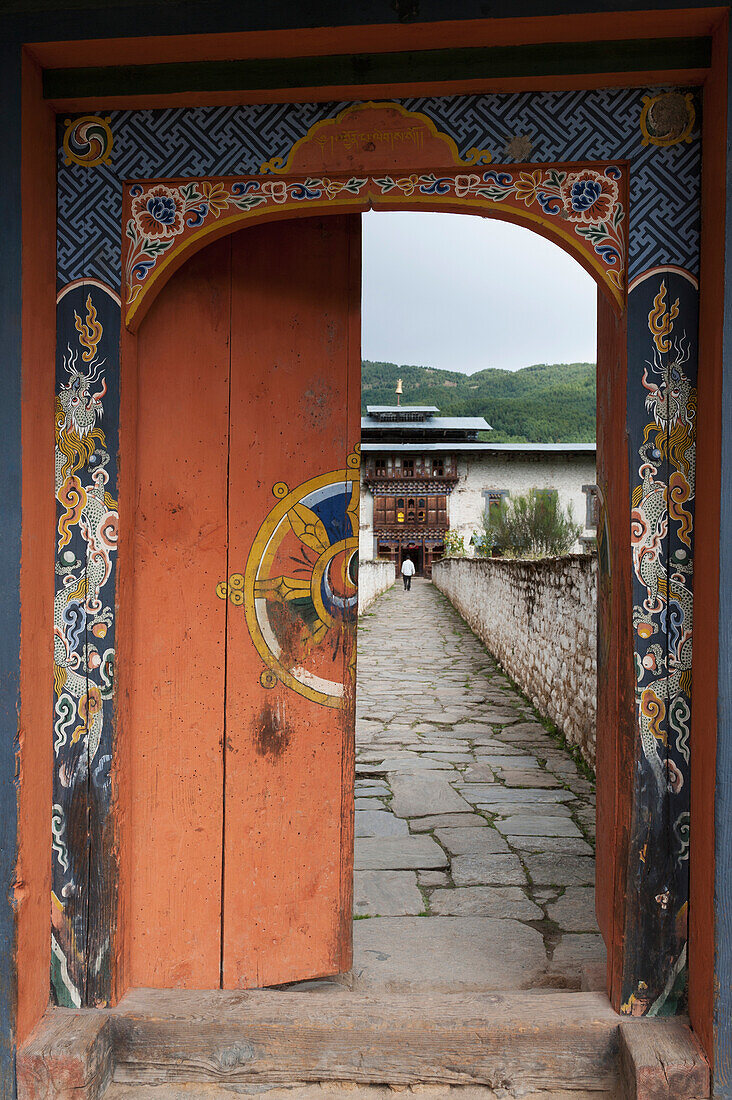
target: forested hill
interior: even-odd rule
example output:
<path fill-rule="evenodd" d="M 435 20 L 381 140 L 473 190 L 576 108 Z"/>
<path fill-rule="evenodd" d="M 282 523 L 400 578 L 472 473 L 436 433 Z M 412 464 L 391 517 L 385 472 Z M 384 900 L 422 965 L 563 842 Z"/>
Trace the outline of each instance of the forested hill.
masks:
<path fill-rule="evenodd" d="M 483 416 L 493 428 L 489 439 L 494 442 L 595 442 L 596 381 L 594 364 L 586 363 L 535 365 L 513 371 L 491 368 L 468 375 L 446 370 L 381 362 L 362 361 L 362 412 L 369 405 L 392 405 L 396 403 L 395 392 L 397 379 L 402 377 L 404 393 L 401 404 L 437 405 L 442 415 Z"/>

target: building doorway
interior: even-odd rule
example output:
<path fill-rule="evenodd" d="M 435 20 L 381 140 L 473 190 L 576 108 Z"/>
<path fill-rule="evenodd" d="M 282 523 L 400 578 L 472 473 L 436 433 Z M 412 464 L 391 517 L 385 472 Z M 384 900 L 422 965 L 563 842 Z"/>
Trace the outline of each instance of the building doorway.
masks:
<path fill-rule="evenodd" d="M 424 576 L 424 557 L 422 545 L 414 540 L 409 540 L 404 543 L 401 548 L 401 554 L 400 569 L 405 560 L 410 559 L 415 567 L 415 575 L 420 576 Z"/>

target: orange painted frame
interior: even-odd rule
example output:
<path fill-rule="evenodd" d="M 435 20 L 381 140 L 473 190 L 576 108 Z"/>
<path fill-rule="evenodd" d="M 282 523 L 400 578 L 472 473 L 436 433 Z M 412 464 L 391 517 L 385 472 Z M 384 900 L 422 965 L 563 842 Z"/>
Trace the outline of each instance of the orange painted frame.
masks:
<path fill-rule="evenodd" d="M 703 185 L 702 278 L 701 290 L 700 421 L 708 416 L 708 431 L 701 434 L 698 458 L 700 491 L 705 486 L 706 509 L 697 529 L 708 540 L 698 559 L 705 566 L 703 584 L 697 583 L 697 614 L 710 624 L 708 682 L 716 697 L 716 629 L 718 586 L 719 495 L 721 340 L 724 298 L 722 242 L 716 228 L 724 216 L 727 59 L 727 8 L 665 12 L 664 30 L 669 34 L 713 34 L 713 59 L 710 73 L 645 72 L 603 75 L 602 84 L 705 82 L 716 109 L 705 112 L 705 161 Z M 23 118 L 35 140 L 23 143 L 22 166 L 25 177 L 45 180 L 42 186 L 25 192 L 23 224 L 23 354 L 24 400 L 52 398 L 55 317 L 48 291 L 56 276 L 51 236 L 38 233 L 38 226 L 51 226 L 56 213 L 52 177 L 55 160 L 55 139 L 37 68 L 119 63 L 125 48 L 139 61 L 139 42 L 149 45 L 145 60 L 155 62 L 194 59 L 214 57 L 212 36 L 180 36 L 167 39 L 115 39 L 96 42 L 92 60 L 85 41 L 27 45 L 23 76 Z M 50 859 L 46 837 L 37 838 L 29 823 L 39 792 L 50 791 L 51 754 L 42 750 L 51 718 L 50 694 L 42 730 L 19 747 L 19 801 L 22 836 L 18 872 L 18 942 L 16 967 L 25 977 L 18 987 L 17 1042 L 22 1043 L 39 1019 L 48 999 L 49 931 L 32 915 L 47 905 L 50 878 Z M 513 20 L 454 22 L 446 41 L 442 24 L 334 29 L 320 32 L 320 53 L 345 50 L 365 35 L 374 50 L 459 43 L 462 39 L 500 44 L 546 40 L 588 41 L 599 36 L 655 37 L 658 33 L 658 11 Z M 714 961 L 709 947 L 713 938 L 713 832 L 716 714 L 710 711 L 692 721 L 697 761 L 693 778 L 692 822 L 700 821 L 712 841 L 693 853 L 691 889 L 699 920 L 691 926 L 690 1004 L 692 1020 L 711 1058 L 713 1052 L 711 1007 Z M 450 90 L 551 90 L 598 86 L 591 76 L 491 81 Z M 44 538 L 51 547 L 49 528 L 37 517 L 23 527 L 23 563 L 43 559 Z M 162 106 L 203 102 L 202 96 L 186 93 L 180 95 L 140 97 L 120 96 L 93 106 Z M 260 56 L 282 56 L 282 32 L 243 36 L 226 56 L 243 55 L 249 42 L 256 43 Z M 33 461 L 23 473 L 29 499 L 46 494 L 47 479 L 43 462 Z M 309 89 L 309 98 L 351 100 L 373 93 L 373 88 Z M 53 454 L 52 419 L 34 435 L 35 456 Z M 302 89 L 261 94 L 243 93 L 239 101 L 294 101 Z M 439 93 L 442 85 L 418 86 L 406 84 L 377 89 L 385 98 L 418 91 Z M 37 620 L 23 598 L 21 631 L 31 653 Z M 20 721 L 33 725 L 31 693 L 22 691 Z M 69 100 L 51 105 L 58 109 L 83 110 L 89 101 Z M 34 672 L 27 680 L 29 686 L 45 677 L 41 651 Z M 123 355 L 134 357 L 134 338 L 122 331 Z M 206 103 L 231 102 L 231 94 L 205 96 Z M 118 992 L 124 988 L 124 965 L 118 969 Z M 29 569 L 20 596 L 35 575 Z M 124 920 L 124 898 L 120 898 L 119 919 Z M 125 790 L 117 788 L 118 803 L 124 800 Z M 315 42 L 308 41 L 308 51 L 318 52 Z"/>

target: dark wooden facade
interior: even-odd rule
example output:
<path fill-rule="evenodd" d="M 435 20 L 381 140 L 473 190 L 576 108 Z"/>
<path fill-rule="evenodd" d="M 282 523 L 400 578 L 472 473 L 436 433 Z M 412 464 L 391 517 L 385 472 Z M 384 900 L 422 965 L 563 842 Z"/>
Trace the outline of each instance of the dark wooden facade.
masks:
<path fill-rule="evenodd" d="M 373 495 L 373 528 L 377 556 L 393 560 L 398 571 L 406 555 L 413 559 L 418 575 L 431 576 L 432 563 L 441 558 L 444 552 L 444 537 L 449 527 L 449 494 L 457 479 L 457 461 L 455 455 L 397 455 L 385 453 L 366 456 L 364 460 L 363 480 Z"/>

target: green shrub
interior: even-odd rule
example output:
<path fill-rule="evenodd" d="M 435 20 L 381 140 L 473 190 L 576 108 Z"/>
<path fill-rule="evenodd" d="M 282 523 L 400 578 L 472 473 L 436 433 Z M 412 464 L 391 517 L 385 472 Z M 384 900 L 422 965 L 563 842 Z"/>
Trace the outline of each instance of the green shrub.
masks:
<path fill-rule="evenodd" d="M 571 504 L 565 513 L 559 502 L 558 494 L 555 490 L 545 491 L 532 489 L 527 494 L 502 499 L 499 503 L 492 506 L 483 522 L 483 530 L 475 538 L 476 552 L 487 556 L 495 549 L 505 554 L 518 557 L 556 556 L 568 553 L 577 541 L 582 529 L 575 521 Z"/>

